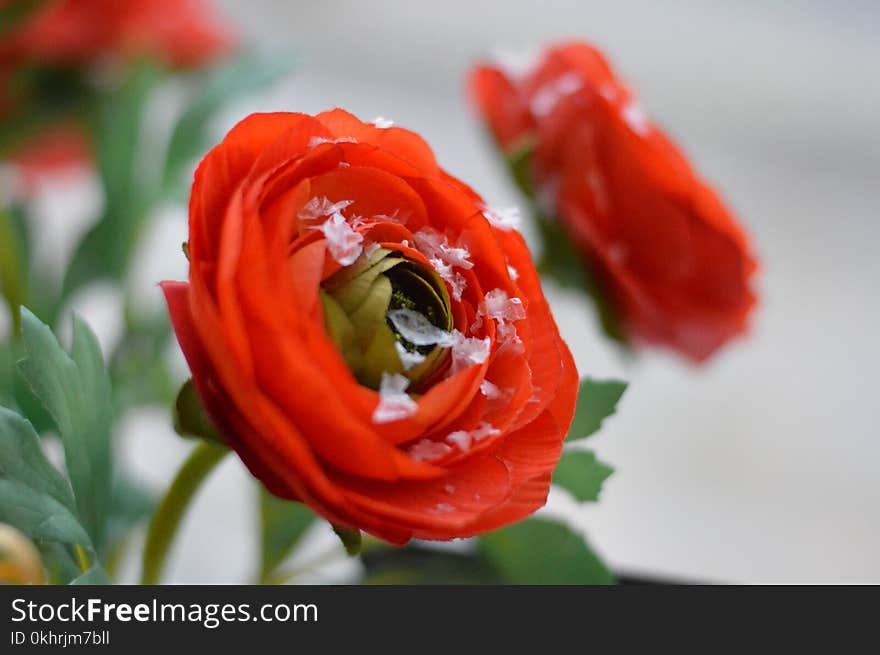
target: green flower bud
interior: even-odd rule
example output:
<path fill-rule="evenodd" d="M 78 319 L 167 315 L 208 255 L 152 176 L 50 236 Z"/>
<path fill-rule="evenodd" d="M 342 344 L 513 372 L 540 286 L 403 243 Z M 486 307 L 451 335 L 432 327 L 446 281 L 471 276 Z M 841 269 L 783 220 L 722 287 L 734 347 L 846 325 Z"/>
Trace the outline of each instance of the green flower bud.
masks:
<path fill-rule="evenodd" d="M 369 256 L 363 255 L 351 265 L 338 272 L 323 283 L 320 293 L 324 314 L 325 328 L 360 383 L 378 390 L 383 373 L 405 375 L 411 382 L 410 388 L 417 391 L 421 383 L 425 382 L 447 361 L 448 348 L 438 345 L 417 345 L 405 340 L 388 317 L 388 311 L 403 309 L 418 313 L 433 326 L 449 333 L 453 327 L 449 296 L 445 286 L 435 271 L 406 258 L 396 251 L 378 249 Z"/>

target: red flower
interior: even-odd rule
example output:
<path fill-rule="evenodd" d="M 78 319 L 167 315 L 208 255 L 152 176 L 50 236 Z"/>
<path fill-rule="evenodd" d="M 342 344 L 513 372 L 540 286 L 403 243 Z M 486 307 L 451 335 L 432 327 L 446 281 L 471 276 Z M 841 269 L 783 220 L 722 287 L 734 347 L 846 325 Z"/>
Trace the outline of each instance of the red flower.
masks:
<path fill-rule="evenodd" d="M 404 129 L 364 123 L 340 109 L 313 116 L 289 113 L 255 114 L 242 121 L 205 158 L 197 170 L 190 203 L 190 283 L 163 283 L 173 324 L 203 404 L 227 442 L 272 493 L 303 502 L 334 523 L 364 530 L 390 542 L 402 543 L 411 538 L 448 539 L 476 534 L 519 520 L 543 505 L 572 415 L 577 388 L 577 371 L 550 313 L 523 238 L 485 207 L 472 190 L 443 171 L 422 138 Z"/>
<path fill-rule="evenodd" d="M 158 57 L 177 67 L 197 66 L 227 51 L 232 42 L 229 30 L 210 14 L 205 3 L 200 0 L 61 0 L 46 3 L 4 37 L 0 50 L 0 61 L 23 61 L 70 66 L 88 64 L 106 56 L 146 55 Z"/>
<path fill-rule="evenodd" d="M 470 79 L 474 100 L 502 149 L 510 155 L 520 148 L 534 146 L 529 181 L 537 190 L 537 197 L 559 221 L 587 267 L 595 275 L 627 337 L 669 346 L 697 361 L 703 361 L 730 338 L 747 330 L 747 315 L 756 301 L 749 283 L 756 266 L 745 233 L 714 191 L 695 173 L 680 150 L 641 112 L 632 95 L 596 49 L 584 43 L 565 43 L 550 48 L 527 74 L 514 77 L 493 66 L 477 67 Z"/>

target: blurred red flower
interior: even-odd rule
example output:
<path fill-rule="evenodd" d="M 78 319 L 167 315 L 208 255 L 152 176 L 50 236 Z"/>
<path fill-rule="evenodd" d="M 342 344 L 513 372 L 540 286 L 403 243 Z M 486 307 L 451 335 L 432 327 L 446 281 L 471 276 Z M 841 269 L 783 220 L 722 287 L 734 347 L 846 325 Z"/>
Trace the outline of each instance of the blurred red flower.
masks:
<path fill-rule="evenodd" d="M 573 414 L 578 381 L 574 363 L 552 317 L 524 240 L 469 188 L 439 167 L 430 148 L 417 134 L 379 121 L 370 125 L 339 109 L 314 116 L 293 113 L 255 114 L 240 122 L 203 160 L 196 173 L 190 203 L 188 283 L 163 283 L 174 328 L 203 404 L 224 438 L 268 489 L 279 496 L 302 501 L 335 524 L 362 529 L 390 542 L 402 543 L 411 538 L 444 539 L 473 535 L 520 520 L 542 506 Z"/>
<path fill-rule="evenodd" d="M 233 42 L 231 32 L 211 12 L 207 3 L 200 0 L 58 0 L 46 2 L 26 16 L 5 35 L 0 46 L 0 62 L 24 62 L 77 66 L 91 63 L 100 58 L 111 56 L 151 56 L 164 60 L 174 67 L 191 67 L 200 65 L 227 51 Z"/>
<path fill-rule="evenodd" d="M 528 166 L 528 185 L 533 187 L 536 202 L 551 219 L 557 220 L 601 288 L 625 337 L 668 346 L 699 362 L 707 358 L 729 339 L 747 330 L 747 317 L 756 300 L 749 283 L 756 266 L 746 234 L 716 193 L 698 176 L 676 145 L 642 113 L 632 93 L 612 70 L 600 51 L 585 43 L 575 42 L 552 45 L 526 74 L 509 74 L 496 65 L 481 65 L 470 74 L 471 95 L 501 148 L 509 155 L 533 147 Z"/>

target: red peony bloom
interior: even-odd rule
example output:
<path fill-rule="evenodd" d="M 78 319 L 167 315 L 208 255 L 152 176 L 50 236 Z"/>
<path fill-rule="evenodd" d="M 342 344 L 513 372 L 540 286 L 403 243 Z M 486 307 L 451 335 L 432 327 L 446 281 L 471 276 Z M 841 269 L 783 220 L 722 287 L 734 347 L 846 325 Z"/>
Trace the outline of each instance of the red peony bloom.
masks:
<path fill-rule="evenodd" d="M 162 59 L 177 67 L 191 67 L 200 65 L 227 51 L 232 43 L 231 32 L 215 18 L 202 0 L 61 0 L 45 3 L 4 36 L 0 49 L 0 62 L 23 61 L 70 66 L 88 64 L 106 56 L 147 55 Z"/>
<path fill-rule="evenodd" d="M 616 76 L 600 52 L 585 43 L 564 43 L 550 48 L 526 75 L 509 75 L 494 65 L 479 66 L 470 77 L 472 97 L 502 149 L 509 155 L 533 146 L 528 172 L 528 184 L 536 189 L 536 198 L 558 222 L 597 281 L 626 337 L 668 346 L 699 362 L 707 358 L 728 340 L 747 330 L 747 317 L 756 300 L 749 284 L 756 265 L 745 233 L 714 191 L 697 175 L 676 145 L 641 112 L 632 93 Z"/>
<path fill-rule="evenodd" d="M 368 125 L 340 109 L 313 116 L 291 113 L 255 114 L 242 121 L 203 160 L 196 173 L 190 204 L 189 283 L 163 283 L 173 324 L 205 408 L 227 442 L 273 494 L 303 502 L 335 524 L 361 529 L 396 544 L 413 538 L 444 539 L 474 535 L 524 518 L 545 503 L 552 473 L 573 414 L 578 378 L 569 350 L 559 336 L 523 238 L 485 205 L 471 189 L 442 170 L 420 136 L 382 121 Z"/>

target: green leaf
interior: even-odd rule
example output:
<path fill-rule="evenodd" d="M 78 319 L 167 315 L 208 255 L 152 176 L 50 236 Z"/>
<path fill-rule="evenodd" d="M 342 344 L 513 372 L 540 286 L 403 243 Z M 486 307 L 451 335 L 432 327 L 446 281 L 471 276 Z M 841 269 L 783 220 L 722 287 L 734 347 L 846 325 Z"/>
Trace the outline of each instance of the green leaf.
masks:
<path fill-rule="evenodd" d="M 75 502 L 67 481 L 55 467 L 49 462 L 44 453 L 38 436 L 29 422 L 11 410 L 0 407 L 0 478 L 17 481 L 34 490 L 48 495 L 73 512 L 75 508 Z"/>
<path fill-rule="evenodd" d="M 199 157 L 213 144 L 210 130 L 212 117 L 228 102 L 269 85 L 288 73 L 294 63 L 293 58 L 276 55 L 269 57 L 246 53 L 201 74 L 201 88 L 192 103 L 181 116 L 174 128 L 169 142 L 163 174 L 163 188 L 169 192 L 173 191 L 186 166 Z"/>
<path fill-rule="evenodd" d="M 84 546 L 90 550 L 94 549 L 88 534 L 69 508 L 45 492 L 40 492 L 17 480 L 2 478 L 0 482 L 0 521 L 14 526 L 36 542 L 49 541 Z"/>
<path fill-rule="evenodd" d="M 13 321 L 13 332 L 17 334 L 20 330 L 20 318 L 19 307 L 25 303 L 27 288 L 27 254 L 23 236 L 10 210 L 0 208 L 0 290 L 9 308 Z"/>
<path fill-rule="evenodd" d="M 589 436 L 599 430 L 604 419 L 614 414 L 617 404 L 627 387 L 626 383 L 614 380 L 596 380 L 589 378 L 584 378 L 580 384 L 575 414 L 567 436 L 567 441 L 575 441 Z"/>
<path fill-rule="evenodd" d="M 586 543 L 584 539 L 564 525 L 544 519 L 531 518 L 479 537 L 479 550 L 482 555 L 508 583 L 534 585 L 594 585 L 615 583 L 611 573 Z"/>
<path fill-rule="evenodd" d="M 107 585 L 112 584 L 112 580 L 106 571 L 99 565 L 94 565 L 84 573 L 70 582 L 69 585 Z"/>
<path fill-rule="evenodd" d="M 0 35 L 5 35 L 20 24 L 42 5 L 45 4 L 46 0 L 19 0 L 7 3 L 0 10 Z"/>
<path fill-rule="evenodd" d="M 315 516 L 309 508 L 301 503 L 280 499 L 271 494 L 261 486 L 259 490 L 262 547 L 261 552 L 260 581 L 265 584 L 277 568 L 287 557 L 314 521 Z"/>
<path fill-rule="evenodd" d="M 107 535 L 105 540 L 106 546 L 100 554 L 108 569 L 112 570 L 113 555 L 119 554 L 120 548 L 135 526 L 147 520 L 155 505 L 155 499 L 152 493 L 142 484 L 128 476 L 117 472 L 114 478 L 108 518 Z"/>
<path fill-rule="evenodd" d="M 64 280 L 64 293 L 67 298 L 72 291 L 96 279 L 122 277 L 140 234 L 150 195 L 150 191 L 138 167 L 143 116 L 149 95 L 162 77 L 162 71 L 152 63 L 144 61 L 133 67 L 126 82 L 115 92 L 103 96 L 93 128 L 93 139 L 97 152 L 97 161 L 105 197 L 104 214 L 78 245 Z"/>
<path fill-rule="evenodd" d="M 394 548 L 384 547 L 365 549 L 360 557 L 365 569 L 365 577 L 361 584 L 376 585 L 460 585 L 497 584 L 504 583 L 495 572 L 485 564 L 476 552 L 470 553 L 451 552 L 409 544 L 406 548 Z"/>
<path fill-rule="evenodd" d="M 590 451 L 570 451 L 563 454 L 553 474 L 553 483 L 560 486 L 568 491 L 580 502 L 597 501 L 604 481 L 614 472 L 613 468 L 597 460 L 595 454 Z"/>
<path fill-rule="evenodd" d="M 173 416 L 174 429 L 180 436 L 203 439 L 223 444 L 224 441 L 204 409 L 202 403 L 192 379 L 188 379 L 182 386 L 175 402 Z"/>
<path fill-rule="evenodd" d="M 104 536 L 110 498 L 111 468 L 111 436 L 112 414 L 110 386 L 97 341 L 86 325 L 78 319 L 74 319 L 73 342 L 70 357 L 66 354 L 50 330 L 27 310 L 22 309 L 23 337 L 28 356 L 18 364 L 20 372 L 54 420 L 64 444 L 65 459 L 79 515 L 96 545 L 101 545 Z"/>
<path fill-rule="evenodd" d="M 362 536 L 360 530 L 334 524 L 331 524 L 334 532 L 340 539 L 348 555 L 353 557 L 360 553 L 362 546 Z"/>

